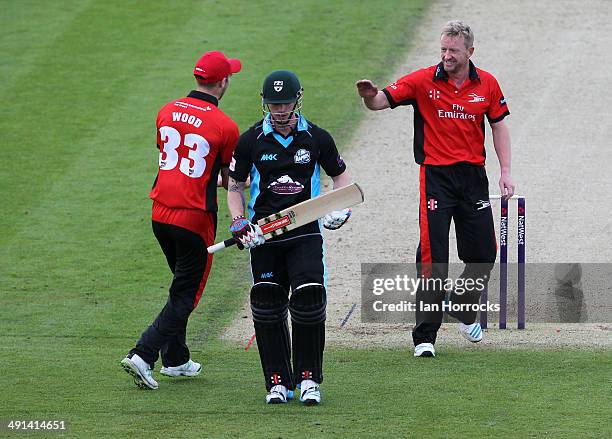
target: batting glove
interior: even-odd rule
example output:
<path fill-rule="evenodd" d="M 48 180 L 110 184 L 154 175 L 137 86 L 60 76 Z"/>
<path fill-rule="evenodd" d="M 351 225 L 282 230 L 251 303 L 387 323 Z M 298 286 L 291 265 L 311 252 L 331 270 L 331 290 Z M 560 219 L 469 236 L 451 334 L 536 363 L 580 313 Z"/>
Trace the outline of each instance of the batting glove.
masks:
<path fill-rule="evenodd" d="M 239 216 L 234 218 L 232 223 L 229 229 L 239 248 L 241 249 L 248 248 L 250 249 L 255 247 L 264 243 L 265 239 L 259 226 L 250 222 L 242 216 Z"/>
<path fill-rule="evenodd" d="M 348 221 L 352 213 L 352 209 L 346 209 L 339 211 L 334 211 L 326 215 L 323 219 L 323 226 L 327 229 L 331 230 L 335 230 L 339 228 Z"/>

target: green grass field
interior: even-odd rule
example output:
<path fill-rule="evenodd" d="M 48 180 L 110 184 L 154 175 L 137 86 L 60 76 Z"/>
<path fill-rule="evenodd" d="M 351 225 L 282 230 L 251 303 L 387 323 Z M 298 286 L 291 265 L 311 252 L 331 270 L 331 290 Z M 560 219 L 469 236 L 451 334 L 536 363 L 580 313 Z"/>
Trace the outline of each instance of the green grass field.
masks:
<path fill-rule="evenodd" d="M 307 408 L 293 402 L 283 407 L 263 405 L 264 390 L 257 352 L 221 342 L 218 337 L 246 297 L 249 281 L 246 254 L 231 250 L 218 255 L 201 304 L 190 321 L 190 338 L 194 359 L 203 361 L 205 372 L 197 379 L 171 381 L 161 377 L 159 392 L 137 390 L 117 364 L 163 305 L 171 275 L 150 229 L 149 189 L 156 171 L 155 116 L 160 105 L 191 90 L 193 63 L 204 50 L 218 49 L 242 59 L 243 71 L 235 76 L 221 107 L 245 129 L 260 116 L 259 89 L 264 76 L 275 68 L 295 69 L 305 85 L 305 115 L 331 131 L 344 148 L 362 112 L 352 84 L 364 76 L 384 83 L 410 45 L 412 32 L 427 2 L 423 0 L 309 2 L 189 1 L 46 1 L 4 0 L 0 2 L 1 59 L 0 72 L 2 147 L 0 233 L 0 419 L 65 419 L 68 423 L 67 437 L 162 437 L 445 437 L 462 435 L 508 437 L 609 437 L 611 352 L 557 351 L 446 351 L 433 361 L 417 361 L 405 350 L 327 349 L 323 405 Z M 228 216 L 221 196 L 220 235 L 226 228 Z M 0 431 L 0 437 L 29 437 Z"/>

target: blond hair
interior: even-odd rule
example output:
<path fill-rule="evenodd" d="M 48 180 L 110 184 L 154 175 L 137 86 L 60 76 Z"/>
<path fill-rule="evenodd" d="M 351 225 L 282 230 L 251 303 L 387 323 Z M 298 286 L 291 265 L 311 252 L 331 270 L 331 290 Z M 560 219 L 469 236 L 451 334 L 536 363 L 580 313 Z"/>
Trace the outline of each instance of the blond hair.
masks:
<path fill-rule="evenodd" d="M 474 35 L 470 27 L 466 24 L 461 21 L 455 20 L 446 23 L 442 30 L 441 36 L 456 37 L 462 36 L 464 38 L 464 42 L 467 49 L 473 47 Z"/>

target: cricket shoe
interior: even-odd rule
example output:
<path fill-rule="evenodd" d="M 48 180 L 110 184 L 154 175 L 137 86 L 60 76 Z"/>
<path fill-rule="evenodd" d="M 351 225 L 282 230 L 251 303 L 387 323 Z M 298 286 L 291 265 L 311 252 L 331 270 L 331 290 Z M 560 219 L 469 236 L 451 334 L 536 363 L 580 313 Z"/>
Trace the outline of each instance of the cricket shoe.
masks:
<path fill-rule="evenodd" d="M 140 388 L 153 390 L 158 389 L 158 383 L 153 379 L 152 370 L 149 364 L 144 361 L 141 357 L 134 353 L 131 357 L 125 357 L 120 363 L 124 370 L 134 378 L 134 383 Z"/>
<path fill-rule="evenodd" d="M 467 325 L 460 322 L 458 326 L 459 333 L 465 338 L 471 342 L 476 343 L 481 341 L 483 337 L 482 333 L 482 329 L 480 323 L 476 322 L 470 325 Z"/>
<path fill-rule="evenodd" d="M 191 359 L 186 363 L 179 366 L 167 367 L 163 367 L 160 369 L 160 373 L 166 376 L 173 377 L 184 376 L 189 377 L 193 377 L 199 375 L 202 369 L 201 364 L 193 361 Z"/>
<path fill-rule="evenodd" d="M 414 356 L 417 357 L 435 357 L 435 349 L 433 344 L 431 343 L 421 343 L 417 345 L 416 344 L 415 349 Z"/>
<path fill-rule="evenodd" d="M 312 380 L 303 380 L 300 385 L 300 401 L 305 405 L 315 405 L 320 404 L 321 400 L 320 388 L 318 384 Z"/>
<path fill-rule="evenodd" d="M 276 385 L 271 388 L 270 392 L 266 396 L 266 404 L 283 404 L 288 402 L 288 393 L 287 388 L 283 385 Z"/>

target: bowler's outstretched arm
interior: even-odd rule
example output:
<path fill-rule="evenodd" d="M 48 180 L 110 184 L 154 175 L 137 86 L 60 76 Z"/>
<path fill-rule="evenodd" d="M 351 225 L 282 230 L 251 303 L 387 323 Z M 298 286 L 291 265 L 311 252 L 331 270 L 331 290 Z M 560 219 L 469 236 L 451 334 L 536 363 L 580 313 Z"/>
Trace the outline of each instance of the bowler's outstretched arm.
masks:
<path fill-rule="evenodd" d="M 378 89 L 378 88 L 371 80 L 364 79 L 356 82 L 356 85 L 359 96 L 363 99 L 365 106 L 371 110 L 382 110 L 390 107 L 387 97 L 383 91 Z"/>

